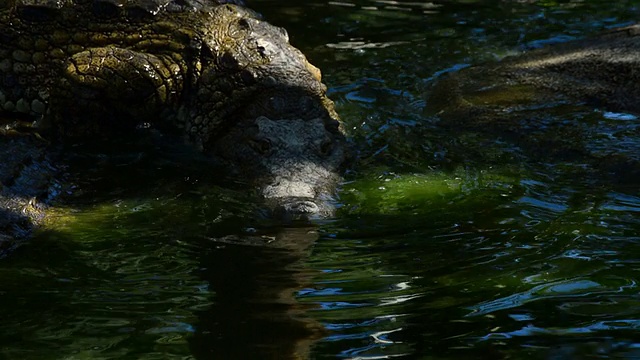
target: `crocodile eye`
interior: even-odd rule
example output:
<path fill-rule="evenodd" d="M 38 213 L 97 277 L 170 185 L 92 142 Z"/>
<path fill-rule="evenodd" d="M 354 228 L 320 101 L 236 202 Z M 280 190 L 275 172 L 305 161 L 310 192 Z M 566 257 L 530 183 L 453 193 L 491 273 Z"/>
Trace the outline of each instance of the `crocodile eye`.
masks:
<path fill-rule="evenodd" d="M 269 139 L 265 138 L 255 138 L 249 140 L 249 145 L 257 152 L 264 155 L 270 153 L 272 146 L 271 142 Z"/>

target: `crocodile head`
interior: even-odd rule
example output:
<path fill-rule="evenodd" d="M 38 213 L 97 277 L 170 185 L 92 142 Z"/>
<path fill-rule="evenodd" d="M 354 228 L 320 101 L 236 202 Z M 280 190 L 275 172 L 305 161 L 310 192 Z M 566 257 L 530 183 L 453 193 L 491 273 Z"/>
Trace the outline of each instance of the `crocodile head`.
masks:
<path fill-rule="evenodd" d="M 336 123 L 333 128 L 326 125 L 323 119 L 283 119 L 273 120 L 262 116 L 252 120 L 247 120 L 237 124 L 216 141 L 213 151 L 220 157 L 230 164 L 237 177 L 255 186 L 276 218 L 287 219 L 300 219 L 330 216 L 333 212 L 332 200 L 347 154 L 344 137 Z"/>
<path fill-rule="evenodd" d="M 192 141 L 230 164 L 229 168 L 256 186 L 277 217 L 292 218 L 326 215 L 331 212 L 328 204 L 339 177 L 339 171 L 345 160 L 345 138 L 332 102 L 326 97 L 326 88 L 321 81 L 320 71 L 308 62 L 301 52 L 290 45 L 286 31 L 262 21 L 251 11 L 233 6 L 219 6 L 213 21 L 224 22 L 223 33 L 217 32 L 204 39 L 201 52 L 201 74 L 197 87 L 197 104 L 190 107 L 194 113 L 187 127 L 187 134 L 196 134 Z"/>
<path fill-rule="evenodd" d="M 302 52 L 290 44 L 287 32 L 260 19 L 259 15 L 247 9 L 232 5 L 214 6 L 207 18 L 201 40 L 195 44 L 195 50 L 199 51 L 196 80 L 182 117 L 186 121 L 185 130 L 192 143 L 205 148 L 207 143 L 231 126 L 244 120 L 255 120 L 262 115 L 272 119 L 308 119 L 321 118 L 329 123 L 339 120 L 332 103 L 326 96 L 326 87 L 321 81 L 320 70 L 308 62 Z"/>

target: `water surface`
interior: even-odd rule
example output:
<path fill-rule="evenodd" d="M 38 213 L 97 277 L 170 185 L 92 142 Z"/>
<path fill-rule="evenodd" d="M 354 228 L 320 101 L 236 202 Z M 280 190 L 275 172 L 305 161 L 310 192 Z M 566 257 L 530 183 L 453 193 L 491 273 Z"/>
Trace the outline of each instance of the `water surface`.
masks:
<path fill-rule="evenodd" d="M 639 358 L 640 302 L 640 185 L 636 176 L 640 143 L 638 118 L 580 104 L 553 104 L 538 116 L 545 120 L 524 135 L 546 137 L 557 124 L 588 130 L 583 147 L 593 154 L 612 154 L 629 160 L 626 166 L 605 166 L 562 151 L 572 138 L 548 142 L 544 149 L 493 130 L 441 127 L 431 114 L 423 93 L 441 75 L 531 49 L 632 23 L 638 17 L 640 1 L 309 1 L 255 0 L 252 5 L 273 23 L 287 28 L 292 41 L 323 71 L 325 81 L 361 157 L 348 173 L 340 192 L 340 209 L 335 219 L 287 227 L 255 219 L 251 198 L 197 164 L 184 164 L 178 158 L 127 154 L 99 173 L 88 172 L 75 203 L 60 211 L 59 224 L 0 263 L 0 301 L 4 310 L 0 324 L 0 354 L 7 359 L 285 359 L 290 358 L 349 359 L 419 358 L 423 359 L 508 358 L 524 359 Z"/>

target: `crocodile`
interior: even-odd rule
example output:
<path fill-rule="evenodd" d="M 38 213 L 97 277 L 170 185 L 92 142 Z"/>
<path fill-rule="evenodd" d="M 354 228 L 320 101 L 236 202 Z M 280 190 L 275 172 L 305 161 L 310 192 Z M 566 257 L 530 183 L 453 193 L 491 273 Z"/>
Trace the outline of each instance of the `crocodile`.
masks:
<path fill-rule="evenodd" d="M 606 30 L 584 38 L 549 45 L 506 57 L 501 60 L 471 66 L 455 71 L 445 72 L 432 82 L 425 93 L 425 114 L 441 127 L 454 129 L 459 134 L 466 132 L 478 134 L 483 133 L 491 139 L 499 138 L 524 150 L 528 155 L 541 161 L 574 159 L 591 166 L 591 174 L 620 184 L 637 182 L 640 171 L 640 151 L 632 140 L 638 133 L 637 121 L 621 121 L 610 118 L 636 120 L 640 113 L 640 51 L 640 24 Z"/>
<path fill-rule="evenodd" d="M 246 179 L 259 193 L 273 216 L 294 220 L 332 214 L 331 200 L 348 154 L 343 127 L 323 84 L 320 71 L 308 61 L 301 51 L 291 45 L 286 31 L 263 20 L 259 14 L 243 6 L 241 0 L 2 0 L 0 6 L 0 123 L 5 133 L 13 131 L 37 135 L 57 144 L 111 140 L 135 130 L 146 129 L 176 136 L 192 147 L 225 163 L 230 174 Z M 29 197 L 5 194 L 3 204 L 26 204 Z"/>
<path fill-rule="evenodd" d="M 445 73 L 426 94 L 431 99 L 427 110 L 431 113 L 436 113 L 446 108 L 478 111 L 485 106 L 497 105 L 520 106 L 524 102 L 533 102 L 544 99 L 549 100 L 560 97 L 615 111 L 624 111 L 640 113 L 640 90 L 637 86 L 640 76 L 638 70 L 640 63 L 640 24 L 611 29 L 586 38 L 563 42 L 537 49 L 529 49 L 521 54 L 509 56 L 498 62 L 474 65 L 457 72 Z"/>

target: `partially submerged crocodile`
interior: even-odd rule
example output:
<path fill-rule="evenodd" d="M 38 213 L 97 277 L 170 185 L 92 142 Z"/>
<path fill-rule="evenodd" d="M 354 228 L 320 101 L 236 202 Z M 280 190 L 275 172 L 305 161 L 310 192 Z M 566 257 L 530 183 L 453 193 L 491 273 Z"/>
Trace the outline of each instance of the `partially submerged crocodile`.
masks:
<path fill-rule="evenodd" d="M 489 133 L 491 138 L 499 138 L 515 144 L 540 160 L 578 158 L 611 180 L 624 182 L 635 181 L 640 175 L 640 149 L 632 147 L 635 142 L 625 142 L 625 138 L 637 136 L 638 129 L 632 121 L 603 120 L 603 115 L 631 119 L 640 115 L 640 24 L 606 31 L 594 36 L 553 45 L 505 58 L 498 62 L 473 66 L 445 74 L 432 84 L 427 94 L 425 111 L 439 121 L 438 125 L 453 128 L 459 133 L 466 131 Z M 576 116 L 568 116 L 572 111 Z"/>
<path fill-rule="evenodd" d="M 309 63 L 302 53 L 290 45 L 286 31 L 265 22 L 254 12 L 238 5 L 240 1 L 210 0 L 4 0 L 0 14 L 0 110 L 5 112 L 2 132 L 39 133 L 49 140 L 75 141 L 80 140 L 109 139 L 137 128 L 150 128 L 181 136 L 190 144 L 231 164 L 230 168 L 259 187 L 260 193 L 275 212 L 288 217 L 299 217 L 329 212 L 325 202 L 318 199 L 331 197 L 346 156 L 344 135 L 332 102 L 328 98 L 318 69 Z M 25 199 L 5 190 L 0 205 L 26 203 Z M 0 141 L 8 141 L 5 134 Z M 14 141 L 30 141 L 23 138 Z"/>
<path fill-rule="evenodd" d="M 508 57 L 497 63 L 477 65 L 443 77 L 429 95 L 431 99 L 428 109 L 431 112 L 439 112 L 446 108 L 467 110 L 474 108 L 478 111 L 483 107 L 494 105 L 519 106 L 523 102 L 533 102 L 545 97 L 549 99 L 561 97 L 604 107 L 613 111 L 626 111 L 640 113 L 640 89 L 637 85 L 640 77 L 640 24 L 626 27 L 613 29 L 588 38 L 557 44 L 543 48 L 529 51 L 523 54 Z"/>

